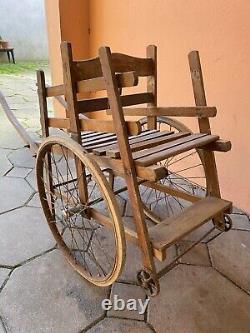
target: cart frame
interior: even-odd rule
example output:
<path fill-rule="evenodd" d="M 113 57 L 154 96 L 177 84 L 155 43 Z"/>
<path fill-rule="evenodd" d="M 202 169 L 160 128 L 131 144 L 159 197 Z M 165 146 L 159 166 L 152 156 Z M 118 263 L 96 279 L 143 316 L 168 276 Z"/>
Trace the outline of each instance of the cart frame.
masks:
<path fill-rule="evenodd" d="M 51 158 L 46 154 L 54 149 L 53 145 L 57 143 L 74 154 L 80 202 L 85 206 L 88 199 L 86 176 L 85 168 L 89 169 L 100 186 L 107 205 L 113 209 L 112 218 L 117 227 L 116 240 L 121 248 L 119 259 L 116 263 L 116 272 L 104 281 L 94 280 L 83 275 L 95 284 L 102 286 L 113 283 L 118 277 L 123 267 L 125 257 L 124 248 L 126 239 L 137 244 L 141 251 L 142 264 L 143 268 L 138 272 L 138 281 L 152 297 L 159 292 L 159 279 L 179 261 L 177 260 L 216 228 L 227 232 L 231 227 L 231 220 L 227 214 L 231 212 L 232 203 L 221 199 L 219 184 L 214 151 L 225 152 L 231 150 L 231 143 L 211 134 L 209 117 L 214 117 L 217 111 L 215 107 L 207 107 L 202 72 L 198 51 L 193 51 L 188 55 L 196 107 L 157 107 L 157 48 L 152 45 L 147 47 L 146 58 L 139 58 L 117 53 L 112 53 L 108 47 L 100 47 L 98 58 L 82 61 L 74 61 L 70 43 L 63 42 L 61 46 L 64 80 L 62 85 L 50 87 L 46 86 L 43 70 L 37 72 L 37 80 L 42 132 L 44 140 L 41 145 L 33 141 L 18 122 L 0 93 L 0 100 L 6 114 L 23 139 L 37 157 L 37 176 L 39 181 L 43 166 L 41 161 L 46 160 L 50 193 L 56 193 L 51 174 Z M 168 169 L 160 164 L 162 160 L 194 148 L 202 161 L 207 183 L 206 199 L 161 184 L 158 181 L 168 176 Z M 161 221 L 143 204 L 139 187 L 141 183 L 150 188 L 179 197 L 193 203 L 183 214 Z M 200 239 L 178 256 L 166 267 L 157 272 L 154 257 L 162 261 L 166 258 L 166 250 L 170 245 L 178 242 L 195 229 L 211 219 L 215 226 Z M 192 134 L 187 130 L 180 136 L 170 133 L 168 137 L 157 138 L 154 134 L 157 128 L 157 120 L 161 117 L 197 117 L 199 126 L 199 134 Z M 127 189 L 136 231 L 124 227 L 115 202 L 115 195 Z M 83 144 L 82 133 L 86 132 L 113 133 L 116 140 L 103 145 L 97 154 L 95 149 L 87 149 Z M 139 120 L 128 121 L 126 117 L 146 117 L 148 130 L 153 133 L 151 138 L 139 148 L 137 144 L 131 144 L 130 137 L 141 136 L 142 126 Z M 55 97 L 66 109 L 66 118 L 49 117 L 47 102 L 48 97 Z M 50 226 L 55 217 L 55 213 L 48 212 L 49 208 L 53 211 L 53 200 L 51 196 L 48 205 L 44 203 L 46 195 L 44 185 L 40 184 L 39 189 L 41 201 Z M 130 88 L 136 86 L 140 77 L 147 77 L 147 92 L 126 95 L 122 94 L 123 88 Z M 96 218 L 101 225 L 109 225 L 105 217 L 90 209 L 85 213 L 85 218 Z M 87 116 L 92 112 L 105 110 L 112 120 L 95 120 Z M 117 175 L 125 178 L 126 187 L 117 191 L 113 189 L 114 179 Z M 56 128 L 68 132 L 68 139 L 50 136 L 50 128 Z M 90 98 L 88 94 L 106 90 L 108 97 Z M 70 256 L 66 249 L 64 253 L 74 268 L 82 273 Z M 146 215 L 157 225 L 149 229 L 145 221 Z M 60 245 L 64 246 L 57 235 L 58 231 L 51 230 Z M 109 172 L 108 183 L 103 175 L 104 170 Z M 146 103 L 147 107 L 126 107 Z M 175 144 L 168 148 L 168 140 Z M 187 141 L 188 136 L 193 135 L 192 140 Z M 169 229 L 169 224 L 174 225 L 173 230 Z M 159 146 L 160 153 L 156 151 Z"/>

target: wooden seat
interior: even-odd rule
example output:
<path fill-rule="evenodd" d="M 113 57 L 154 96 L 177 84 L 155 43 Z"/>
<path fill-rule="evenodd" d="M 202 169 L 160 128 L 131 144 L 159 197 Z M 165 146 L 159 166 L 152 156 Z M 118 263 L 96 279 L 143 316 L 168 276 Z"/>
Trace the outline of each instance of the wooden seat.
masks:
<path fill-rule="evenodd" d="M 204 133 L 194 134 L 187 133 L 187 135 L 183 137 L 179 138 L 167 143 L 158 145 L 149 149 L 146 149 L 132 154 L 133 158 L 137 164 L 144 166 L 148 166 L 156 163 L 181 153 L 185 152 L 194 148 L 200 148 L 205 146 L 210 143 L 217 141 L 219 137 L 215 135 L 209 135 Z"/>
<path fill-rule="evenodd" d="M 82 144 L 84 148 L 88 151 L 93 151 L 97 155 L 106 155 L 111 156 L 114 149 L 114 157 L 118 158 L 120 157 L 117 139 L 116 135 L 98 132 L 92 132 L 91 134 L 87 134 L 83 133 L 82 138 Z M 160 132 L 159 130 L 146 130 L 138 135 L 132 135 L 128 136 L 131 149 L 137 145 L 135 144 L 141 144 L 153 139 L 163 140 L 158 142 L 164 142 L 163 138 L 173 133 L 169 131 Z M 116 155 L 116 149 L 118 149 L 118 153 Z"/>
<path fill-rule="evenodd" d="M 192 134 L 188 132 L 176 133 L 169 131 L 147 130 L 138 135 L 129 137 L 129 144 L 134 162 L 139 165 L 145 166 L 149 166 L 166 159 L 194 148 L 200 148 L 217 141 L 219 137 L 215 135 L 210 135 L 203 133 Z M 82 144 L 84 149 L 97 155 L 101 156 L 105 155 L 114 158 L 120 158 L 120 152 L 117 141 L 116 135 L 93 132 L 87 134 L 83 134 L 82 139 Z"/>

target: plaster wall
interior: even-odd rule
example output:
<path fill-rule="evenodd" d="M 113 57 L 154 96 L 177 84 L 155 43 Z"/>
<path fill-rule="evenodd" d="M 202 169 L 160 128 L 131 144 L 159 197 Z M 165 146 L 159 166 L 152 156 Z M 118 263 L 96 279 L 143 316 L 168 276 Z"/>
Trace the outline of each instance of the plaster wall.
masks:
<path fill-rule="evenodd" d="M 250 2 L 245 0 L 188 0 L 125 0 L 121 1 L 111 0 L 72 1 L 60 0 L 49 1 L 45 0 L 47 4 L 47 11 L 50 52 L 50 59 L 53 63 L 52 70 L 54 81 L 62 81 L 59 44 L 61 40 L 72 41 L 75 59 L 95 56 L 100 45 L 109 45 L 112 50 L 140 56 L 145 56 L 145 47 L 149 44 L 154 44 L 158 46 L 158 82 L 159 86 L 158 95 L 159 106 L 189 106 L 194 105 L 187 55 L 193 49 L 199 50 L 202 64 L 208 105 L 217 107 L 218 111 L 217 117 L 211 120 L 212 131 L 222 138 L 231 140 L 233 147 L 231 153 L 216 153 L 222 196 L 233 201 L 236 206 L 250 212 L 250 123 L 249 119 L 250 109 L 250 19 Z M 181 119 L 194 130 L 197 130 L 197 121 L 187 119 Z"/>
<path fill-rule="evenodd" d="M 187 56 L 188 52 L 194 49 L 199 50 L 203 68 L 205 85 L 208 105 L 217 107 L 218 111 L 217 117 L 211 120 L 212 131 L 223 138 L 232 140 L 232 152 L 216 154 L 220 182 L 223 197 L 232 200 L 235 205 L 250 212 L 250 87 L 250 2 L 243 0 L 188 0 L 139 0 L 135 1 L 131 0 L 118 1 L 112 0 L 90 0 L 90 55 L 95 55 L 99 46 L 103 44 L 111 47 L 113 51 L 123 52 L 141 56 L 145 55 L 145 47 L 149 44 L 154 44 L 158 46 L 158 69 L 159 83 L 158 98 L 160 106 L 174 106 L 181 105 L 190 106 L 194 103 Z M 183 119 L 192 129 L 196 129 L 196 122 L 187 119 Z"/>

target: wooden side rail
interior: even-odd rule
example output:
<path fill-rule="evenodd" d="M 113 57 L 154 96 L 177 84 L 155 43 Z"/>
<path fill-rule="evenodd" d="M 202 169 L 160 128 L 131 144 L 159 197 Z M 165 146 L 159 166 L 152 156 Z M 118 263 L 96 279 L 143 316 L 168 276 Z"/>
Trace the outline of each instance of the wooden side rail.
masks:
<path fill-rule="evenodd" d="M 97 132 L 116 133 L 116 130 L 113 121 L 106 120 L 86 119 L 80 119 L 80 130 L 83 131 L 93 131 Z M 70 129 L 70 122 L 69 118 L 48 118 L 48 127 L 64 129 Z M 127 131 L 128 131 L 128 135 L 136 135 L 140 134 L 142 129 L 139 121 L 126 121 Z"/>
<path fill-rule="evenodd" d="M 138 178 L 145 180 L 153 181 L 157 181 L 165 177 L 168 173 L 166 168 L 160 165 L 153 165 L 146 167 L 135 164 L 136 173 Z M 121 159 L 113 159 L 106 156 L 98 156 L 93 153 L 90 153 L 90 156 L 101 166 L 110 169 L 114 172 L 114 174 L 118 176 L 125 177 L 126 174 L 123 163 Z"/>
<path fill-rule="evenodd" d="M 174 117 L 172 116 L 183 117 L 201 117 L 199 118 L 208 117 L 215 117 L 217 113 L 217 111 L 216 107 L 144 107 L 146 108 L 140 107 L 142 108 L 123 108 L 124 116 L 167 116 Z M 110 115 L 112 111 L 108 110 L 107 109 L 107 114 Z"/>
<path fill-rule="evenodd" d="M 82 80 L 77 82 L 77 93 L 81 93 L 94 92 L 104 90 L 106 90 L 106 86 L 105 81 L 103 77 L 98 77 L 92 79 Z M 136 73 L 132 71 L 133 72 L 128 72 L 124 73 L 116 74 L 116 77 L 119 88 L 126 87 L 132 87 L 137 85 L 138 83 L 138 77 Z M 64 85 L 56 85 L 58 86 L 47 87 L 46 89 L 46 93 L 47 97 L 51 97 L 60 96 L 65 94 L 65 89 Z"/>

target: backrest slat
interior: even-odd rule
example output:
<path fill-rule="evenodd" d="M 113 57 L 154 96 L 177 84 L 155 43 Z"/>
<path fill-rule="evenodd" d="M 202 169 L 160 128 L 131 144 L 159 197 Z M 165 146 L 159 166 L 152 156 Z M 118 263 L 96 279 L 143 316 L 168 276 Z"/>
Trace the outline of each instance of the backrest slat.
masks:
<path fill-rule="evenodd" d="M 88 112 L 92 112 L 96 111 L 109 109 L 109 102 L 107 97 L 103 97 L 101 98 L 86 99 L 78 102 L 78 109 L 80 113 Z M 139 94 L 124 95 L 120 97 L 121 99 L 122 106 L 128 106 L 154 102 L 153 101 L 153 95 L 150 93 L 137 93 Z"/>
<path fill-rule="evenodd" d="M 98 77 L 92 79 L 82 80 L 77 82 L 77 93 L 86 93 L 95 92 L 99 91 L 106 90 L 106 86 L 105 81 L 103 77 Z M 118 74 L 116 74 L 117 83 L 119 87 L 119 88 L 136 86 L 138 83 L 138 77 L 136 73 L 137 72 L 132 71 L 131 72 L 127 72 Z M 61 96 L 65 94 L 65 90 L 64 85 L 58 85 L 56 86 L 47 86 L 46 89 L 46 97 L 52 97 Z"/>
<path fill-rule="evenodd" d="M 99 77 L 90 79 L 84 80 L 82 80 L 77 82 L 77 91 L 78 93 L 89 92 L 95 92 L 99 91 L 106 90 L 106 85 L 105 81 L 103 77 Z M 127 87 L 132 87 L 137 85 L 138 83 L 138 77 L 136 73 L 137 72 L 132 71 L 120 74 L 116 74 L 116 77 L 117 83 L 120 88 Z"/>
<path fill-rule="evenodd" d="M 138 74 L 137 75 L 142 77 L 144 76 L 148 76 L 153 75 L 154 71 L 154 65 L 152 59 L 148 58 L 139 58 L 119 53 L 112 53 L 111 56 L 112 62 L 112 66 L 115 72 L 121 72 L 134 71 Z"/>
<path fill-rule="evenodd" d="M 116 73 L 121 73 L 135 71 L 137 75 L 142 77 L 146 76 L 150 76 L 154 74 L 154 63 L 152 58 L 139 58 L 119 53 L 111 53 L 112 63 L 112 67 Z M 74 70 L 75 76 L 78 81 L 100 77 L 102 76 L 102 71 L 99 57 L 83 61 L 74 61 Z"/>
<path fill-rule="evenodd" d="M 99 57 L 98 57 L 90 59 L 81 61 L 74 61 L 74 66 L 73 71 L 74 69 L 75 76 L 78 81 L 90 79 L 100 77 L 102 77 L 102 71 Z"/>

